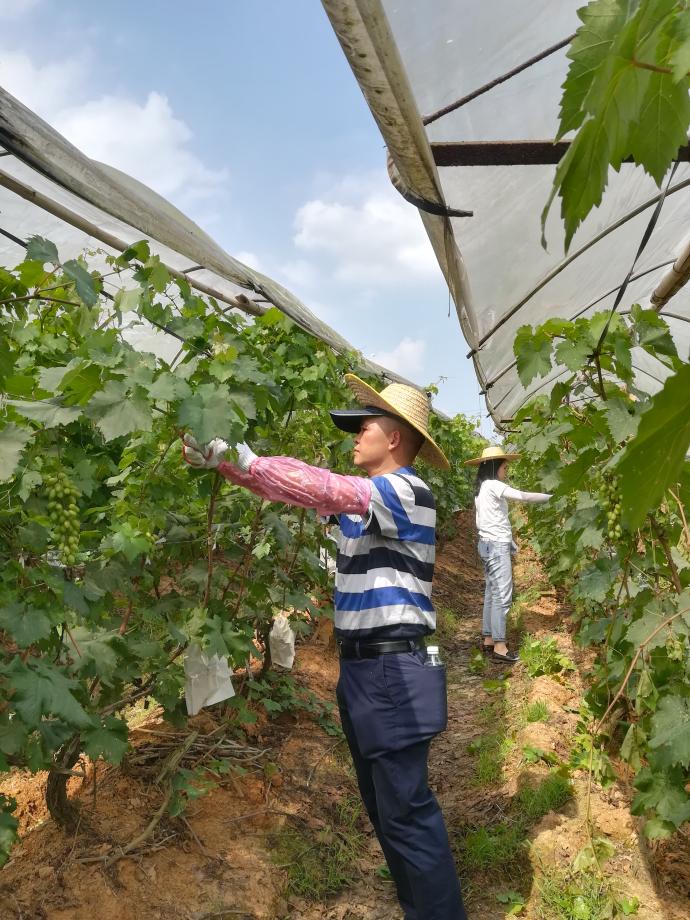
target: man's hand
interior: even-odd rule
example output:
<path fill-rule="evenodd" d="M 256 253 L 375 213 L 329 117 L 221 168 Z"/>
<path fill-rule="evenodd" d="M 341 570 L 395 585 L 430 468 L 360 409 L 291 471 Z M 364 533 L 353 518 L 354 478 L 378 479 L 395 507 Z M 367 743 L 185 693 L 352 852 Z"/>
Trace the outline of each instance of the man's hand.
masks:
<path fill-rule="evenodd" d="M 257 456 L 246 443 L 243 442 L 236 445 L 236 448 L 238 456 L 238 465 L 244 472 L 248 472 L 252 463 L 257 457 Z"/>
<path fill-rule="evenodd" d="M 215 469 L 225 458 L 225 453 L 229 449 L 229 445 L 221 439 L 217 438 L 202 446 L 189 434 L 185 434 L 183 438 L 183 458 L 190 466 L 200 469 Z"/>

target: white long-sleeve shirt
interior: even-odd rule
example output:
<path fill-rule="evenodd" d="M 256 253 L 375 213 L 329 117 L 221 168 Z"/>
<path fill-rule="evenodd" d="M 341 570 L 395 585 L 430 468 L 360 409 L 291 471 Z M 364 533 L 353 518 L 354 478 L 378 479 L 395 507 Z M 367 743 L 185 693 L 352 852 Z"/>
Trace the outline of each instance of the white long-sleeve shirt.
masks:
<path fill-rule="evenodd" d="M 479 538 L 488 542 L 512 543 L 512 531 L 508 513 L 508 501 L 517 501 L 537 503 L 548 501 L 552 496 L 546 493 L 528 492 L 515 489 L 500 480 L 493 479 L 483 481 L 479 493 L 475 498 L 476 522 Z"/>

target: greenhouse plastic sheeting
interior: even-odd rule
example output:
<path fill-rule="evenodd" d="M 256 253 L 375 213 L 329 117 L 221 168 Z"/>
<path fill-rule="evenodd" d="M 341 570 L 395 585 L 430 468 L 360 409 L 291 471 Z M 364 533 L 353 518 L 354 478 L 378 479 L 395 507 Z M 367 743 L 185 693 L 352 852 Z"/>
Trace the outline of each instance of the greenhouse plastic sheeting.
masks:
<path fill-rule="evenodd" d="M 301 326 L 340 353 L 356 349 L 308 310 L 293 294 L 268 277 L 232 258 L 193 222 L 161 196 L 128 175 L 89 158 L 7 92 L 0 90 L 0 264 L 15 264 L 22 259 L 22 241 L 35 234 L 54 241 L 62 257 L 73 257 L 88 248 L 114 253 L 143 238 L 148 239 L 152 249 L 171 270 L 185 274 L 193 287 L 247 313 L 258 315 L 274 305 Z M 358 355 L 355 368 L 406 384 L 408 380 Z"/>
<path fill-rule="evenodd" d="M 550 317 L 572 318 L 611 308 L 630 268 L 661 191 L 640 168 L 625 164 L 619 173 L 611 172 L 602 204 L 589 215 L 576 234 L 566 257 L 558 201 L 553 204 L 546 227 L 547 250 L 542 247 L 540 216 L 551 190 L 555 165 L 435 166 L 431 143 L 550 140 L 556 137 L 561 86 L 567 70 L 566 46 L 448 114 L 424 125 L 423 119 L 512 70 L 571 35 L 580 24 L 575 11 L 583 4 L 566 0 L 434 0 L 433 4 L 402 0 L 322 0 L 382 134 L 403 184 L 417 197 L 451 208 L 472 211 L 472 217 L 443 217 L 419 211 L 455 301 L 461 325 L 490 414 L 499 425 L 505 424 L 533 393 L 546 392 L 566 370 L 560 367 L 549 378 L 537 378 L 526 391 L 517 377 L 512 346 L 518 327 L 541 323 Z M 635 301 L 649 307 L 650 296 L 687 237 L 690 196 L 690 164 L 679 163 L 652 235 L 638 262 L 619 310 L 624 314 Z M 661 309 L 683 358 L 690 348 L 690 286 L 683 288 Z M 658 390 L 668 372 L 663 365 L 642 353 L 633 354 L 637 385 L 647 392 Z"/>

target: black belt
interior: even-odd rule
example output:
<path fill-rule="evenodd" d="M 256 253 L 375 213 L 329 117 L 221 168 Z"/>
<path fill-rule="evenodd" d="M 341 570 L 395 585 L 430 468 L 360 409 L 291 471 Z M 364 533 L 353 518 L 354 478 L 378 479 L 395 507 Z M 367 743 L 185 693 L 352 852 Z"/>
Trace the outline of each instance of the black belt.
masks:
<path fill-rule="evenodd" d="M 374 642 L 343 640 L 338 639 L 336 644 L 341 658 L 373 658 L 383 654 L 408 652 L 424 648 L 425 644 L 422 639 L 395 640 Z"/>

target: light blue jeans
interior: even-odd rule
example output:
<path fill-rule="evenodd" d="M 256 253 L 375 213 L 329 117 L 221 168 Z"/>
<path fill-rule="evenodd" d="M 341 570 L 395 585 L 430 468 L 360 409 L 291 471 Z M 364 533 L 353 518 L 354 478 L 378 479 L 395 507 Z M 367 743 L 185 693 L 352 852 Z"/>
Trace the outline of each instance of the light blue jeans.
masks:
<path fill-rule="evenodd" d="M 485 574 L 485 596 L 484 600 L 482 634 L 487 637 L 492 636 L 494 643 L 506 642 L 506 625 L 507 617 L 512 601 L 513 584 L 512 573 L 512 544 L 479 540 L 478 553 L 483 563 Z"/>

